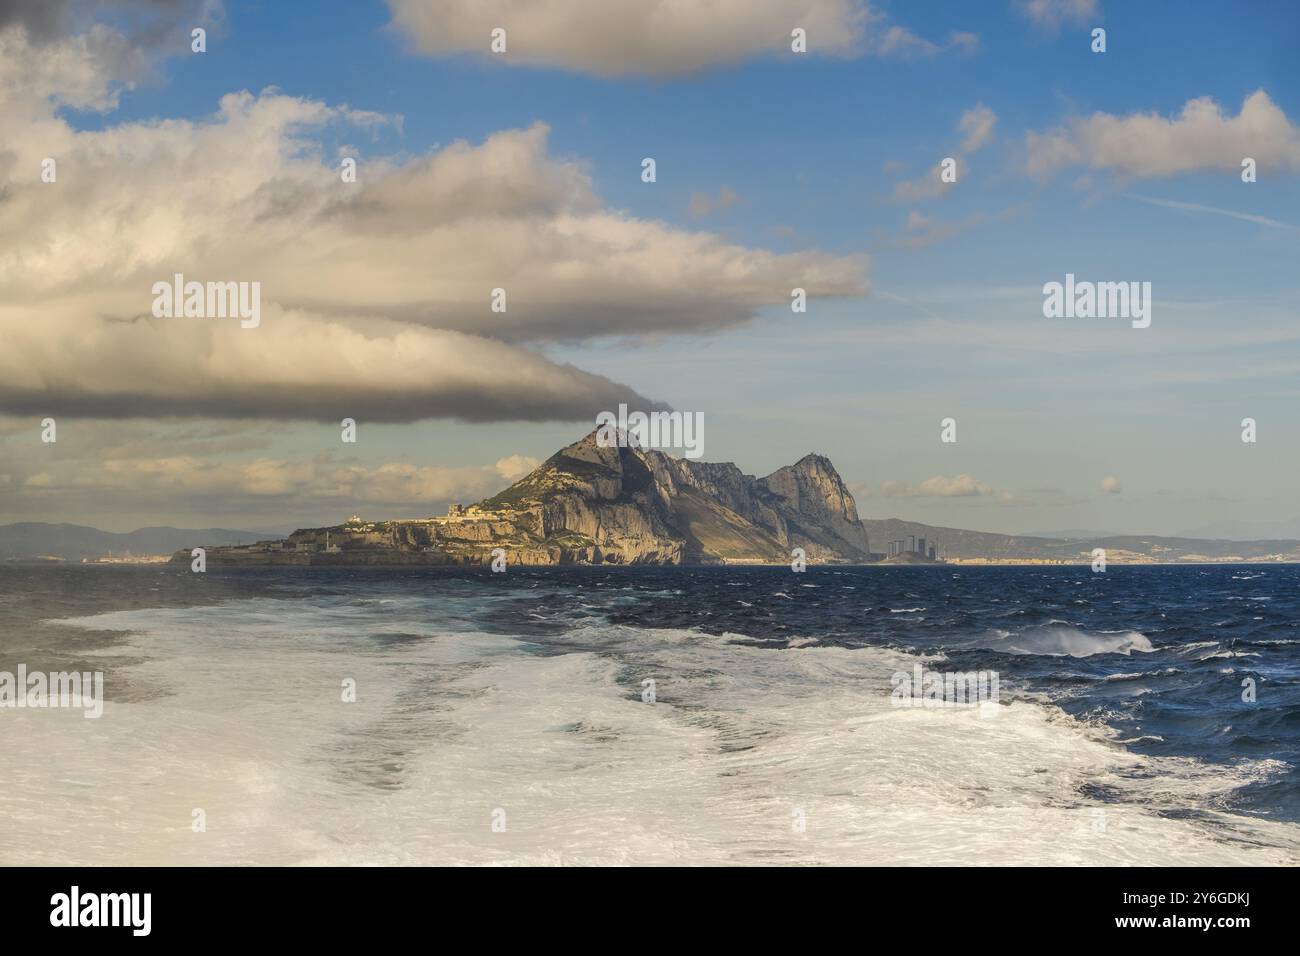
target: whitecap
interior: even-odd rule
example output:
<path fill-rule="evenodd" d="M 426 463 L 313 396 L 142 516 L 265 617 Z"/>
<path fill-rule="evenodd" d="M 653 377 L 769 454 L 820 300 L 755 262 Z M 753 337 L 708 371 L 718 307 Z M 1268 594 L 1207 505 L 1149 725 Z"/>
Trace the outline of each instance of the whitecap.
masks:
<path fill-rule="evenodd" d="M 997 632 L 977 642 L 978 646 L 1005 653 L 1023 655 L 1086 657 L 1101 654 L 1129 654 L 1133 652 L 1149 653 L 1155 650 L 1146 635 L 1134 630 L 1089 632 L 1061 621 L 1053 621 L 1046 625 L 1031 627 L 1015 633 Z"/>

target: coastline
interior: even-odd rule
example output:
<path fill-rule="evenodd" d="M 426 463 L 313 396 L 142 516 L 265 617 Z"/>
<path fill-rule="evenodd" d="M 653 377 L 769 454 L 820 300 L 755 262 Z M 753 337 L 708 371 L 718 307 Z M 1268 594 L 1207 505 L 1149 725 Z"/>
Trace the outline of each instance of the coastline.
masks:
<path fill-rule="evenodd" d="M 208 550 L 206 559 L 213 567 L 312 567 L 337 568 L 428 567 L 489 567 L 493 559 L 490 554 L 466 558 L 443 554 L 422 553 L 368 554 L 358 560 L 350 556 L 295 553 L 240 556 L 234 560 L 214 550 Z M 834 568 L 975 568 L 1036 567 L 1089 568 L 1091 560 L 1065 561 L 1028 558 L 1009 559 L 957 558 L 932 562 L 809 562 L 809 567 Z M 689 562 L 544 561 L 508 561 L 508 566 L 548 567 L 637 568 L 789 568 L 789 561 L 745 561 Z M 1286 566 L 1300 564 L 1297 560 L 1264 560 L 1253 558 L 1237 560 L 1185 560 L 1175 561 L 1107 560 L 1107 567 Z M 166 563 L 172 565 L 188 565 L 192 560 L 190 551 L 178 551 Z"/>

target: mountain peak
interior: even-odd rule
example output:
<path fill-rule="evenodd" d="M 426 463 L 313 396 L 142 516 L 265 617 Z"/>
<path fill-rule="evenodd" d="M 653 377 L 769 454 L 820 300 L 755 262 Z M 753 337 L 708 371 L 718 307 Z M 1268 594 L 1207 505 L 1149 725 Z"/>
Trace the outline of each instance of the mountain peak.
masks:
<path fill-rule="evenodd" d="M 821 474 L 832 476 L 840 481 L 838 473 L 829 458 L 822 454 L 816 452 L 812 452 L 805 455 L 789 467 L 796 471 L 806 474 Z"/>
<path fill-rule="evenodd" d="M 857 520 L 855 502 L 833 464 L 828 458 L 817 453 L 810 453 L 792 465 L 782 467 L 761 480 L 772 492 L 792 501 L 798 502 L 801 509 L 808 506 L 815 508 L 819 506 L 853 521 Z"/>
<path fill-rule="evenodd" d="M 600 561 L 620 563 L 647 560 L 663 562 L 788 561 L 791 548 L 802 547 L 813 561 L 869 561 L 867 534 L 858 519 L 854 501 L 828 457 L 814 452 L 762 479 L 745 474 L 733 463 L 713 463 L 674 456 L 658 450 L 604 445 L 599 427 L 564 448 L 518 482 L 478 505 L 481 512 L 516 515 L 527 511 L 526 524 L 544 535 L 578 535 L 592 543 Z"/>
<path fill-rule="evenodd" d="M 783 501 L 787 508 L 798 516 L 800 523 L 822 528 L 830 533 L 830 540 L 822 542 L 834 550 L 849 550 L 869 553 L 867 534 L 859 519 L 854 499 L 829 458 L 817 453 L 810 453 L 791 466 L 782 467 L 759 481 L 768 491 Z"/>

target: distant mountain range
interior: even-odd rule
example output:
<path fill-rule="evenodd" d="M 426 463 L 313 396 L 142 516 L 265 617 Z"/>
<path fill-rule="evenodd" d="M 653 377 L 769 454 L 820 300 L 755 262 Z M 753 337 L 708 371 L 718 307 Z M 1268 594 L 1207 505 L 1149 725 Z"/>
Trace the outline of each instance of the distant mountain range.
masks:
<path fill-rule="evenodd" d="M 1094 548 L 1103 548 L 1107 553 L 1107 561 L 1115 563 L 1183 563 L 1201 561 L 1300 561 L 1300 539 L 1273 539 L 1242 541 L 1147 535 L 1104 535 L 1095 537 L 1065 538 L 991 533 L 932 526 L 894 519 L 868 520 L 863 522 L 873 542 L 905 538 L 910 535 L 922 536 L 938 545 L 940 557 L 972 561 L 1029 561 L 1051 563 L 1087 562 Z"/>
<path fill-rule="evenodd" d="M 1300 516 L 1287 521 L 1239 521 L 1223 520 L 1195 528 L 1183 533 L 1188 537 L 1219 539 L 1234 541 L 1247 541 L 1265 539 L 1291 539 L 1300 538 Z"/>
<path fill-rule="evenodd" d="M 854 499 L 829 459 L 813 453 L 762 478 L 746 475 L 735 464 L 701 462 L 634 447 L 602 447 L 595 431 L 562 450 L 504 491 L 467 508 L 453 507 L 445 517 L 416 520 L 353 520 L 332 527 L 300 529 L 281 539 L 266 533 L 221 529 L 148 528 L 119 535 L 81 526 L 35 523 L 0 526 L 0 560 L 54 556 L 73 561 L 129 551 L 137 555 L 173 553 L 173 560 L 189 562 L 191 547 L 204 546 L 212 564 L 329 565 L 376 564 L 483 564 L 500 548 L 512 564 L 651 564 L 790 563 L 792 549 L 801 548 L 809 563 L 873 563 L 884 559 L 891 541 L 923 538 L 948 560 L 975 562 L 1083 563 L 1100 547 L 1112 563 L 1170 563 L 1204 561 L 1300 561 L 1300 536 L 1234 541 L 1225 535 L 1168 537 L 1080 531 L 1033 535 L 1009 535 L 941 527 L 893 519 L 860 519 Z M 903 555 L 888 560 L 916 562 L 919 555 Z"/>
<path fill-rule="evenodd" d="M 1062 539 L 1087 539 L 1119 536 L 1116 532 L 1102 531 L 1091 529 L 1065 529 L 1057 531 L 1043 531 L 1027 532 L 1025 536 L 1030 537 Z"/>
<path fill-rule="evenodd" d="M 0 526 L 0 560 L 31 559 L 43 557 L 55 557 L 70 561 L 101 558 L 110 554 L 158 555 L 169 554 L 179 549 L 203 545 L 221 546 L 268 538 L 271 533 L 222 529 L 179 529 L 171 527 L 149 527 L 126 533 L 113 533 L 86 526 L 37 522 L 25 522 Z"/>

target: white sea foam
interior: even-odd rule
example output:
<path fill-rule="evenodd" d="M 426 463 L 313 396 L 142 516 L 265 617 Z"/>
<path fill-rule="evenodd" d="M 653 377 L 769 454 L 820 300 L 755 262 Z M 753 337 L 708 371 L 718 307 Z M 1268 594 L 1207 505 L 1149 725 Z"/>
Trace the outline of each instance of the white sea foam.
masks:
<path fill-rule="evenodd" d="M 787 640 L 787 646 L 791 648 L 797 648 L 811 646 L 821 643 L 819 639 L 814 637 L 794 637 Z"/>
<path fill-rule="evenodd" d="M 1145 672 L 1125 673 L 1118 673 L 1109 675 L 1103 678 L 1103 682 L 1115 682 L 1135 680 L 1163 676 L 1173 675 L 1178 673 L 1178 668 L 1169 667 L 1158 670 Z"/>
<path fill-rule="evenodd" d="M 81 619 L 83 626 L 136 632 L 99 655 L 109 672 L 131 682 L 133 703 L 111 702 L 101 721 L 63 721 L 28 711 L 6 727 L 6 786 L 0 794 L 0 863 L 131 864 L 265 863 L 282 864 L 552 863 L 1257 864 L 1300 862 L 1300 827 L 1219 813 L 1216 800 L 1248 780 L 1279 769 L 1269 761 L 1224 770 L 1188 760 L 1138 756 L 1052 707 L 1027 699 L 1004 704 L 993 721 L 967 711 L 889 707 L 889 676 L 918 659 L 898 651 L 817 646 L 775 650 L 750 646 L 745 635 L 711 636 L 688 630 L 585 625 L 543 644 L 472 630 L 470 606 L 421 596 L 379 607 L 258 599 L 209 608 L 133 611 Z M 340 702 L 340 680 L 356 679 L 357 703 Z M 207 832 L 190 831 L 192 808 L 206 810 Z M 641 700 L 646 679 L 655 680 L 656 703 Z M 506 832 L 491 829 L 496 809 L 505 811 Z"/>
<path fill-rule="evenodd" d="M 1019 632 L 997 631 L 980 642 L 979 646 L 1009 654 L 1083 657 L 1115 653 L 1128 655 L 1134 652 L 1150 652 L 1154 650 L 1148 638 L 1138 631 L 1103 632 L 1089 632 L 1062 622 L 1052 622 L 1046 625 L 1027 628 Z"/>

